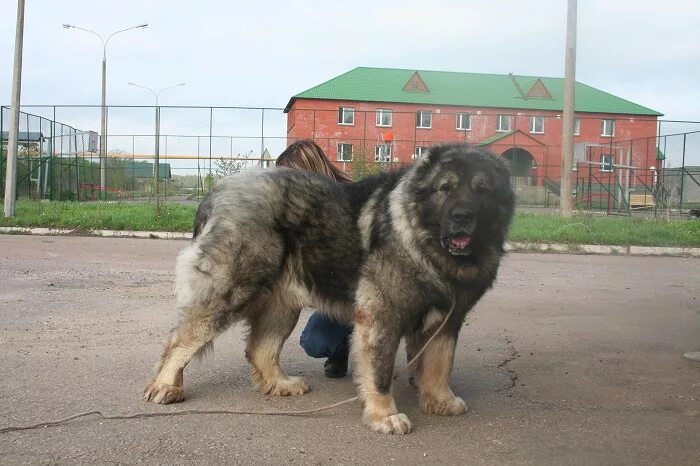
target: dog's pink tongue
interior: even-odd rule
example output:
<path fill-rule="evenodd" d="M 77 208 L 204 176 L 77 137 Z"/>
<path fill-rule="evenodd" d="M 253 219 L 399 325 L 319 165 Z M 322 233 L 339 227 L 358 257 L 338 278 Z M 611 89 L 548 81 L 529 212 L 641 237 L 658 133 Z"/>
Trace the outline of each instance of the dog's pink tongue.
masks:
<path fill-rule="evenodd" d="M 451 238 L 452 245 L 457 248 L 460 249 L 466 248 L 470 243 L 471 239 L 468 235 L 463 237 L 455 237 Z"/>

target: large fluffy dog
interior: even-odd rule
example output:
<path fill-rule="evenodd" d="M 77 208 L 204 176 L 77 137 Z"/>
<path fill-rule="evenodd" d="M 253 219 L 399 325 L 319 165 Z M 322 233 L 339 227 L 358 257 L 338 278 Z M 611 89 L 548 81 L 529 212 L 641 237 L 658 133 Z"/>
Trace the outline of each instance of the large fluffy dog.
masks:
<path fill-rule="evenodd" d="M 177 264 L 177 299 L 182 317 L 163 353 L 157 376 L 145 389 L 145 400 L 166 404 L 183 400 L 183 368 L 221 332 L 241 319 L 250 326 L 246 352 L 255 382 L 264 394 L 299 395 L 309 390 L 302 378 L 287 376 L 279 365 L 280 349 L 294 327 L 303 306 L 313 306 L 341 320 L 354 323 L 353 341 L 354 369 L 364 407 L 363 422 L 372 429 L 388 433 L 409 433 L 412 425 L 406 416 L 398 412 L 392 396 L 393 367 L 400 338 L 405 337 L 408 355 L 416 354 L 453 306 L 451 318 L 412 368 L 424 412 L 452 416 L 465 412 L 464 402 L 448 386 L 456 340 L 464 317 L 494 281 L 503 251 L 503 245 L 515 204 L 506 166 L 496 157 L 462 145 L 437 146 L 410 168 L 346 185 L 337 184 L 321 176 L 297 170 L 283 169 L 243 173 L 221 181 L 199 207 L 195 223 L 195 240 L 181 252 Z"/>

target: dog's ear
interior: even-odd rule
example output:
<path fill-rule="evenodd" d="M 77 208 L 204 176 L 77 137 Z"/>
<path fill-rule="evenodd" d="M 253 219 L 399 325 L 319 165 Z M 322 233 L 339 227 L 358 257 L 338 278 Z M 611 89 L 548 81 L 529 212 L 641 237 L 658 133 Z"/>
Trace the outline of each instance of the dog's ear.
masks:
<path fill-rule="evenodd" d="M 462 149 L 464 146 L 453 144 L 440 144 L 429 147 L 427 155 L 419 157 L 414 164 L 415 175 L 414 179 L 419 181 L 416 186 L 419 192 L 425 193 L 425 191 L 432 188 L 434 173 L 431 173 L 432 170 L 440 166 L 441 160 L 451 151 L 455 149 Z"/>
<path fill-rule="evenodd" d="M 415 173 L 414 180 L 426 180 L 430 168 L 436 165 L 437 160 L 439 160 L 439 155 L 434 153 L 440 151 L 440 146 L 433 146 L 428 149 L 428 154 L 422 155 L 415 160 L 413 164 L 413 169 Z M 419 189 L 426 187 L 421 185 Z"/>
<path fill-rule="evenodd" d="M 430 147 L 427 155 L 428 163 L 432 165 L 436 164 L 440 159 L 444 153 L 447 149 L 447 146 L 443 145 L 436 145 Z"/>

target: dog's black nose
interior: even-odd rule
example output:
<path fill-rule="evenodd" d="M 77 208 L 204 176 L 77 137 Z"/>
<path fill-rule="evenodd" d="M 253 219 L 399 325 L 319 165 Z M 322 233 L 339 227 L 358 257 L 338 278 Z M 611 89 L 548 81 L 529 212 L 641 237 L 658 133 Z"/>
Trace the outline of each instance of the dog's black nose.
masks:
<path fill-rule="evenodd" d="M 472 210 L 462 207 L 456 207 L 451 210 L 450 215 L 453 220 L 460 223 L 468 223 L 474 218 L 474 214 Z"/>

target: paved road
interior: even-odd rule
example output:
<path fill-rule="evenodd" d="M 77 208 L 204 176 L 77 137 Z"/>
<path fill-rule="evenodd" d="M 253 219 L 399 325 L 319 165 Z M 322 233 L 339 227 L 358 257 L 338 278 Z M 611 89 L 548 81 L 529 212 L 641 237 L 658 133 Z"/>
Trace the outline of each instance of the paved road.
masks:
<path fill-rule="evenodd" d="M 700 363 L 681 359 L 683 351 L 700 350 L 700 259 L 512 254 L 506 258 L 498 283 L 470 316 L 459 340 L 452 386 L 471 408 L 467 415 L 453 419 L 422 415 L 404 376 L 396 383 L 398 403 L 414 422 L 415 431 L 407 436 L 383 436 L 360 426 L 358 404 L 349 405 L 314 417 L 192 416 L 107 421 L 91 418 L 56 427 L 0 434 L 0 464 L 96 462 L 140 463 L 479 464 L 697 464 L 700 453 Z M 242 349 L 242 329 L 234 329 L 217 340 L 214 354 L 186 370 L 187 402 L 166 407 L 140 402 L 140 394 L 168 332 L 178 319 L 173 307 L 173 263 L 182 241 L 0 235 L 0 401 L 0 427 L 35 423 L 97 408 L 109 414 L 194 409 L 303 409 L 320 406 L 354 395 L 352 381 L 324 379 L 321 361 L 305 357 L 297 344 L 300 324 L 285 348 L 282 364 L 290 373 L 306 376 L 314 391 L 299 398 L 271 398 L 252 391 Z"/>

